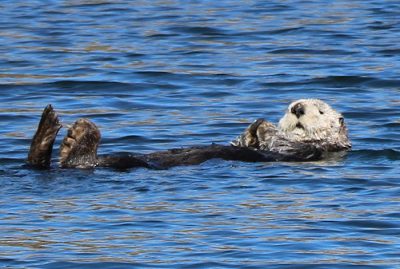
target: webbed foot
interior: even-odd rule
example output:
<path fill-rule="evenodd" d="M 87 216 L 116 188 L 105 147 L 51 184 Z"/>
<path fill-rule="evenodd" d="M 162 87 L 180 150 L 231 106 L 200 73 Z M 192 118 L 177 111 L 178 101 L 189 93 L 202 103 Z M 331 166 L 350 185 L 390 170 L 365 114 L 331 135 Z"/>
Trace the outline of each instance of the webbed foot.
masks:
<path fill-rule="evenodd" d="M 56 136 L 58 132 L 62 126 L 59 122 L 57 114 L 54 110 L 50 104 L 45 107 L 42 114 L 41 119 L 36 132 L 32 140 L 27 160 L 28 164 L 34 167 L 39 168 L 47 168 L 50 166 L 52 149 Z"/>

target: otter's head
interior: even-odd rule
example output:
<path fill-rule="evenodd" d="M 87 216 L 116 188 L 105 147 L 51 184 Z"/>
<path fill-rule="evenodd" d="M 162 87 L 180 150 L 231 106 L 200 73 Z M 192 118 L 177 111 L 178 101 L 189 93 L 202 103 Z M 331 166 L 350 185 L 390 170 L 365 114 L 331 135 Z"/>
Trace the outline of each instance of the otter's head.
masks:
<path fill-rule="evenodd" d="M 60 147 L 60 163 L 62 167 L 72 167 L 87 168 L 94 167 L 97 163 L 97 150 L 99 142 L 101 137 L 100 132 L 96 125 L 87 119 L 78 119 L 68 130 L 68 132 L 62 143 Z"/>
<path fill-rule="evenodd" d="M 279 122 L 278 128 L 281 134 L 288 139 L 294 141 L 300 141 L 304 142 L 309 141 L 318 141 L 325 146 L 330 147 L 333 149 L 347 149 L 351 147 L 351 144 L 348 138 L 347 129 L 342 115 L 336 111 L 323 101 L 316 99 L 301 99 L 290 104 L 284 116 Z"/>

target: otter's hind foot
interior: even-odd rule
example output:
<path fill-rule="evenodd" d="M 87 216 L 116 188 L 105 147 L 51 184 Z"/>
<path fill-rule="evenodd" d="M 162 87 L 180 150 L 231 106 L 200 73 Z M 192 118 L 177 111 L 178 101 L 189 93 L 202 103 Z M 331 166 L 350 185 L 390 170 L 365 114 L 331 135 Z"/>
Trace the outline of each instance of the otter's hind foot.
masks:
<path fill-rule="evenodd" d="M 28 164 L 34 167 L 41 168 L 47 168 L 50 166 L 52 149 L 56 136 L 58 132 L 62 126 L 59 122 L 57 114 L 54 110 L 50 104 L 45 107 L 42 114 L 41 119 L 36 132 L 32 140 L 27 160 Z"/>
<path fill-rule="evenodd" d="M 70 168 L 74 167 L 83 168 L 88 168 L 97 166 L 97 148 L 101 137 L 100 132 L 96 125 L 87 119 L 78 119 L 68 130 L 68 132 L 61 144 L 60 149 L 60 163 L 61 167 Z"/>

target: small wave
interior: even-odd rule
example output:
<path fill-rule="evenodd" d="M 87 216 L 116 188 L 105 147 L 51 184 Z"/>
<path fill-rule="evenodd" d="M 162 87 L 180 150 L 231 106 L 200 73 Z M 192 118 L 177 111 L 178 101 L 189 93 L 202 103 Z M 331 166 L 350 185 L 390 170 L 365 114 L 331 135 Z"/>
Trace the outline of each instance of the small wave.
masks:
<path fill-rule="evenodd" d="M 390 79 L 383 79 L 366 76 L 329 76 L 325 77 L 318 77 L 310 79 L 293 81 L 264 83 L 268 86 L 296 86 L 313 85 L 335 87 L 346 87 L 365 86 L 369 88 L 394 88 L 396 89 L 400 87 L 400 80 Z M 351 90 L 354 91 L 365 91 L 361 88 Z"/>
<path fill-rule="evenodd" d="M 127 135 L 129 136 L 125 136 L 119 137 L 115 139 L 109 139 L 104 141 L 104 142 L 111 143 L 124 143 L 131 144 L 142 143 L 146 143 L 152 141 L 152 140 L 144 136 L 136 135 Z"/>
<path fill-rule="evenodd" d="M 135 74 L 146 76 L 155 77 L 160 77 L 173 76 L 177 74 L 175 74 L 170 72 L 164 71 L 137 71 L 139 72 L 135 72 Z"/>
<path fill-rule="evenodd" d="M 93 1 L 95 2 L 87 1 L 89 2 L 84 1 L 80 3 L 78 2 L 73 2 L 71 3 L 67 2 L 62 4 L 62 7 L 65 8 L 95 8 L 99 7 L 104 8 L 104 10 L 108 11 L 112 10 L 112 8 L 115 4 L 111 3 L 113 2 L 101 1 Z M 115 11 L 123 12 L 121 11 L 128 11 L 131 9 L 125 9 L 127 8 L 121 9 L 123 8 L 119 8 Z"/>
<path fill-rule="evenodd" d="M 84 90 L 96 90 L 96 92 L 104 90 L 108 92 L 111 90 L 109 89 L 121 91 L 126 90 L 131 90 L 134 86 L 135 90 L 138 85 L 134 83 L 128 83 L 113 81 L 100 81 L 92 80 L 94 81 L 86 80 L 57 80 L 55 81 L 40 83 L 11 84 L 0 84 L 0 90 L 5 91 L 26 90 L 31 90 L 37 92 L 50 91 L 54 92 L 54 89 L 66 89 L 70 91 L 84 92 Z M 65 94 L 64 92 L 59 94 Z"/>
<path fill-rule="evenodd" d="M 0 163 L 1 165 L 14 164 L 19 163 L 23 164 L 25 161 L 24 159 L 16 158 L 0 158 Z"/>
<path fill-rule="evenodd" d="M 369 220 L 351 220 L 343 222 L 344 225 L 357 227 L 364 228 L 369 228 L 380 229 L 384 228 L 385 229 L 396 228 L 399 226 L 397 225 L 387 221 Z"/>
<path fill-rule="evenodd" d="M 103 89 L 109 91 L 110 89 L 117 90 L 123 90 L 132 87 L 132 84 L 119 82 L 101 81 L 78 81 L 69 80 L 65 80 L 61 81 L 52 82 L 44 84 L 44 85 L 53 86 L 60 88 L 71 90 L 77 90 L 82 91 L 82 89 L 94 89 L 97 91 Z"/>
<path fill-rule="evenodd" d="M 179 26 L 175 27 L 170 27 L 166 29 L 173 32 L 178 32 L 188 34 L 195 34 L 205 36 L 224 36 L 228 34 L 225 30 L 223 30 L 213 27 L 194 27 L 182 26 Z"/>
<path fill-rule="evenodd" d="M 314 83 L 319 84 L 338 84 L 348 86 L 357 85 L 372 81 L 374 78 L 363 76 L 326 76 L 328 77 L 316 78 L 315 78 L 309 81 L 309 83 L 314 84 Z"/>
<path fill-rule="evenodd" d="M 62 261 L 59 261 L 55 262 L 51 262 L 47 264 L 42 265 L 40 268 L 46 269 L 46 268 L 50 269 L 57 268 L 67 269 L 82 268 L 101 268 L 105 269 L 124 268 L 157 268 L 157 266 L 140 263 L 136 263 L 114 262 L 90 262 L 92 263 L 86 262 L 72 262 Z M 161 266 L 158 268 L 164 268 L 166 267 Z"/>
<path fill-rule="evenodd" d="M 399 128 L 400 126 L 400 122 L 391 122 L 383 124 L 382 124 L 376 127 L 382 126 L 380 127 L 389 128 Z M 394 114 L 393 113 L 391 110 L 389 113 L 388 111 L 388 114 L 391 113 L 390 115 Z"/>
<path fill-rule="evenodd" d="M 378 50 L 375 52 L 382 54 L 386 56 L 398 56 L 400 53 L 400 49 L 396 48 L 393 48 L 389 49 Z"/>
<path fill-rule="evenodd" d="M 283 49 L 276 49 L 269 51 L 269 53 L 274 54 L 296 54 L 315 55 L 348 55 L 352 53 L 351 51 L 339 50 L 324 50 L 312 49 L 292 48 L 287 48 Z"/>
<path fill-rule="evenodd" d="M 1 111 L 0 109 L 0 121 L 17 122 L 19 121 L 22 122 L 27 120 L 31 118 L 30 117 L 29 115 L 25 115 L 17 114 L 15 113 L 19 113 L 28 112 L 22 109 L 18 111 Z"/>
<path fill-rule="evenodd" d="M 138 58 L 145 56 L 145 54 L 138 53 L 128 52 L 130 53 L 126 53 L 124 56 L 130 59 L 135 58 L 135 59 Z"/>
<path fill-rule="evenodd" d="M 10 85 L 0 84 L 0 90 L 9 91 L 11 92 L 17 90 L 30 90 L 35 89 L 36 94 L 51 93 L 51 96 L 60 95 L 65 96 L 65 92 L 61 90 L 67 90 L 71 94 L 80 94 L 87 95 L 92 93 L 98 95 L 109 95 L 118 96 L 126 93 L 130 94 L 135 92 L 157 88 L 168 89 L 176 89 L 181 87 L 178 85 L 167 83 L 157 83 L 139 82 L 129 83 L 113 81 L 96 81 L 62 80 L 37 84 L 15 85 Z M 167 72 L 149 71 L 143 71 L 134 73 L 141 76 L 156 77 L 168 76 L 168 80 L 172 80 L 176 77 L 176 80 L 182 79 L 182 75 Z M 36 89 L 40 88 L 40 90 Z"/>
<path fill-rule="evenodd" d="M 294 86 L 317 85 L 321 85 L 333 87 L 341 87 L 358 86 L 376 80 L 375 78 L 363 76 L 327 76 L 325 77 L 317 77 L 309 79 L 305 79 L 294 81 L 290 81 L 280 82 L 282 81 L 274 82 L 264 83 L 265 86 L 276 86 L 274 87 L 283 86 Z"/>
<path fill-rule="evenodd" d="M 388 79 L 374 79 L 367 83 L 368 86 L 376 88 L 393 88 L 398 89 L 400 86 L 400 80 Z"/>
<path fill-rule="evenodd" d="M 288 33 L 296 31 L 302 30 L 305 28 L 303 27 L 291 27 L 289 28 L 284 28 L 273 30 L 266 32 L 269 34 L 277 34 L 277 35 L 279 34 Z"/>
<path fill-rule="evenodd" d="M 386 23 L 375 21 L 377 22 L 375 22 L 367 27 L 368 29 L 375 30 L 388 30 L 393 28 L 397 25 L 395 24 L 390 23 Z"/>
<path fill-rule="evenodd" d="M 354 150 L 350 152 L 351 155 L 356 156 L 360 158 L 374 159 L 378 158 L 382 158 L 394 161 L 400 160 L 400 151 L 392 149 L 388 149 L 372 150 L 368 149 L 370 150 Z"/>
<path fill-rule="evenodd" d="M 26 261 L 15 260 L 17 259 L 5 258 L 0 258 L 0 262 L 1 268 L 23 268 L 30 267 L 26 265 L 30 263 Z"/>

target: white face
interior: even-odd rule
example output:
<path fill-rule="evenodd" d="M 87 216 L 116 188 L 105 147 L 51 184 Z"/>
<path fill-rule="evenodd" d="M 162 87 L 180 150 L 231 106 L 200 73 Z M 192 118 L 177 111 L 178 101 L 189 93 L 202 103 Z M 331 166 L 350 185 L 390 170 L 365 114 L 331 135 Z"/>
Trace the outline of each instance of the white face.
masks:
<path fill-rule="evenodd" d="M 347 130 L 342 115 L 330 107 L 329 105 L 322 101 L 317 99 L 301 99 L 290 104 L 284 116 L 279 122 L 278 128 L 281 134 L 291 140 L 297 141 L 318 140 L 326 140 L 334 143 L 341 142 L 339 143 L 351 146 L 347 136 Z"/>

